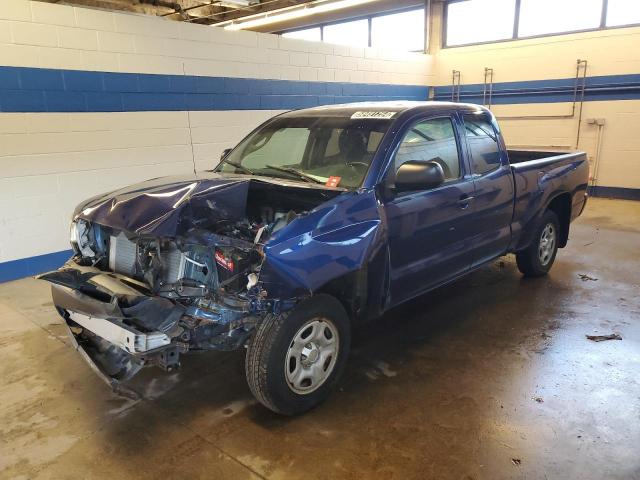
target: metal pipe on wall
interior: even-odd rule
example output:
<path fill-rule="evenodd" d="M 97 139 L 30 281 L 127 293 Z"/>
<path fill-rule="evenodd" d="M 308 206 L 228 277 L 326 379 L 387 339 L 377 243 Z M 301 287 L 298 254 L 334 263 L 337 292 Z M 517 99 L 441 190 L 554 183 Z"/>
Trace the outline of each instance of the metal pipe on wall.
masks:
<path fill-rule="evenodd" d="M 593 170 L 593 174 L 591 180 L 591 186 L 596 187 L 598 182 L 598 178 L 602 145 L 603 134 L 605 123 L 604 119 L 595 119 L 594 122 L 597 125 L 598 129 L 596 144 L 596 150 L 594 160 Z"/>
<path fill-rule="evenodd" d="M 584 102 L 584 95 L 586 87 L 586 78 L 588 62 L 585 60 L 578 59 L 576 66 L 576 76 L 574 82 L 572 109 L 572 114 L 552 115 L 540 115 L 518 116 L 498 116 L 498 120 L 518 120 L 541 119 L 553 119 L 574 118 L 578 101 L 578 92 L 580 89 L 580 117 L 582 113 L 582 105 Z M 580 78 L 580 70 L 583 69 L 583 74 Z"/>
<path fill-rule="evenodd" d="M 461 74 L 460 70 L 452 70 L 452 83 L 451 102 L 459 102 L 460 98 Z"/>
<path fill-rule="evenodd" d="M 579 106 L 578 120 L 575 144 L 575 149 L 578 149 L 580 140 L 582 116 L 585 96 L 588 61 L 579 59 L 576 62 L 576 74 L 574 82 L 572 109 L 571 114 L 555 115 L 540 115 L 518 116 L 498 116 L 497 119 L 501 121 L 506 120 L 535 120 L 558 119 L 571 119 L 576 117 L 576 106 Z"/>
<path fill-rule="evenodd" d="M 586 79 L 587 61 L 578 59 L 577 62 L 578 67 L 577 68 L 578 72 L 580 67 L 581 61 L 584 65 L 584 73 L 582 79 L 583 82 L 582 85 L 580 97 L 579 112 L 576 139 L 576 144 L 575 148 L 578 149 L 580 137 L 582 116 L 583 112 L 584 99 L 586 87 Z M 574 110 L 575 108 L 575 102 L 574 104 Z"/>
<path fill-rule="evenodd" d="M 492 103 L 493 83 L 493 78 L 494 72 L 493 68 L 485 67 L 484 72 L 483 98 L 483 105 L 487 105 L 490 111 Z M 487 93 L 488 95 L 488 106 L 487 103 Z"/>

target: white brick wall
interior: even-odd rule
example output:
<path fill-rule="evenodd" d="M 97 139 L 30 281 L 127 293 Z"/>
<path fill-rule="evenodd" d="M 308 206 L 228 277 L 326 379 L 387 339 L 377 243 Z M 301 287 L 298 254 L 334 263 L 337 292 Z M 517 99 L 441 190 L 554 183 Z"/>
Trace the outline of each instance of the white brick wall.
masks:
<path fill-rule="evenodd" d="M 222 150 L 233 145 L 258 124 L 279 112 L 262 111 L 186 112 L 74 113 L 0 113 L 0 263 L 68 248 L 68 220 L 75 205 L 87 197 L 151 177 L 188 172 L 210 168 L 216 164 Z M 425 55 L 396 53 L 346 47 L 281 38 L 273 35 L 188 24 L 157 18 L 22 0 L 0 0 L 0 65 L 98 71 L 243 77 L 267 79 L 334 81 L 429 85 L 431 58 Z"/>
<path fill-rule="evenodd" d="M 471 47 L 437 50 L 433 56 L 402 52 L 358 48 L 305 41 L 246 31 L 232 31 L 156 18 L 21 0 L 0 0 L 0 65 L 102 71 L 241 77 L 275 79 L 419 85 L 448 85 L 452 68 L 462 70 L 462 83 L 481 83 L 484 66 L 495 68 L 495 82 L 572 77 L 576 58 L 588 59 L 590 75 L 640 73 L 640 28 L 629 28 Z M 0 114 L 0 263 L 68 248 L 68 218 L 74 206 L 83 198 L 153 176 L 188 172 L 213 167 L 222 151 L 276 111 L 69 113 Z M 606 118 L 599 185 L 640 188 L 640 149 L 635 132 L 640 128 L 640 101 L 586 102 L 584 116 Z M 567 120 L 503 122 L 506 140 L 513 145 L 565 148 L 575 139 L 575 122 Z M 502 105 L 493 108 L 498 115 L 563 113 L 569 107 L 565 104 Z M 595 128 L 583 124 L 581 146 L 593 157 L 595 150 Z M 433 40 L 438 38 L 436 18 Z"/>
<path fill-rule="evenodd" d="M 640 73 L 640 27 L 624 28 L 463 47 L 447 48 L 435 51 L 435 85 L 450 85 L 452 69 L 460 70 L 462 84 L 482 84 L 484 80 L 484 67 L 494 68 L 494 82 L 503 82 L 571 78 L 575 75 L 577 58 L 588 60 L 588 76 L 598 76 Z M 593 101 L 585 103 L 579 148 L 586 151 L 592 164 L 595 157 L 597 129 L 585 122 L 589 118 L 604 118 L 607 122 L 604 130 L 598 179 L 598 185 L 640 189 L 640 148 L 637 132 L 640 127 L 640 100 L 612 101 Z M 555 145 L 565 149 L 575 147 L 577 118 L 552 120 L 505 120 L 501 122 L 507 144 L 544 148 Z M 499 116 L 532 115 L 555 115 L 571 113 L 571 104 L 546 104 L 495 105 L 492 110 Z M 437 31 L 442 18 L 436 18 Z M 440 36 L 435 31 L 434 40 Z"/>
<path fill-rule="evenodd" d="M 0 11 L 0 35 L 0 57 L 2 65 L 167 74 L 182 73 L 184 63 L 187 74 L 250 77 L 270 79 L 321 79 L 325 81 L 359 81 L 419 85 L 432 84 L 430 73 L 431 58 L 426 55 L 357 48 L 306 41 L 247 31 L 229 31 L 219 28 L 176 22 L 156 17 L 117 13 L 23 0 L 2 0 Z M 333 71 L 321 72 L 325 67 L 331 70 L 338 69 L 342 71 L 337 79 Z M 362 63 L 365 58 L 376 59 L 375 63 Z M 312 67 L 319 70 L 300 70 L 301 67 Z"/>
<path fill-rule="evenodd" d="M 11 22 L 11 29 L 12 43 L 30 45 L 55 47 L 58 45 L 57 30 L 55 26 L 51 25 L 22 22 Z"/>
<path fill-rule="evenodd" d="M 0 163 L 2 170 L 0 181 L 0 262 L 68 249 L 68 222 L 75 205 L 93 195 L 157 176 L 190 173 L 194 167 L 189 134 L 188 112 L 127 112 L 119 113 L 0 113 Z M 216 165 L 222 150 L 233 145 L 258 124 L 279 112 L 271 111 L 231 111 L 227 112 L 190 112 L 196 169 L 209 169 Z"/>
<path fill-rule="evenodd" d="M 247 31 L 233 31 L 154 18 L 21 0 L 3 0 L 0 9 L 0 65 L 103 71 L 218 76 L 334 82 L 382 83 L 420 85 L 448 85 L 452 68 L 462 71 L 462 83 L 482 83 L 484 66 L 495 68 L 495 82 L 572 77 L 577 57 L 589 60 L 589 75 L 640 73 L 640 28 L 629 28 L 486 45 L 438 50 L 431 56 L 411 53 L 357 48 L 312 42 Z M 0 262 L 68 248 L 66 225 L 73 206 L 85 197 L 153 176 L 192 171 L 194 161 L 198 171 L 213 166 L 223 149 L 233 145 L 254 126 L 277 112 L 269 111 L 242 111 L 234 112 L 182 112 L 0 114 Z M 586 102 L 583 118 L 606 118 L 599 179 L 599 185 L 640 188 L 640 149 L 635 132 L 640 126 L 640 101 Z M 501 122 L 509 145 L 564 149 L 574 144 L 576 123 L 571 120 L 507 121 Z M 568 104 L 495 105 L 496 115 L 565 114 Z M 580 147 L 594 157 L 596 129 L 583 123 Z M 434 39 L 438 38 L 436 21 Z"/>

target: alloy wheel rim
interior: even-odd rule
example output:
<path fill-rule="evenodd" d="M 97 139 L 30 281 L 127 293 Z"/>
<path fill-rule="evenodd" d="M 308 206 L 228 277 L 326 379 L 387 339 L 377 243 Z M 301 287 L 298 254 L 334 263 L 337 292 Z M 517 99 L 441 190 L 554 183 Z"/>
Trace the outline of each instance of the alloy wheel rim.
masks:
<path fill-rule="evenodd" d="M 333 371 L 337 358 L 339 346 L 339 338 L 337 329 L 331 321 L 325 318 L 314 318 L 303 325 L 295 334 L 288 348 L 284 366 L 287 383 L 290 389 L 297 394 L 310 394 L 324 384 Z"/>
<path fill-rule="evenodd" d="M 554 226 L 552 223 L 548 223 L 542 231 L 538 247 L 538 253 L 540 262 L 544 267 L 550 262 L 554 252 L 556 243 L 556 231 Z"/>

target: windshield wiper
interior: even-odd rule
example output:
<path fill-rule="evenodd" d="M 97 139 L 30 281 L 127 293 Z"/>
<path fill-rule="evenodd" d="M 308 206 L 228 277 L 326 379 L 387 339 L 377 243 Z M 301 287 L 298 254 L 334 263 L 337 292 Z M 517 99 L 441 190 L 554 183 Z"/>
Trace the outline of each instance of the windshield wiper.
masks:
<path fill-rule="evenodd" d="M 326 184 L 321 180 L 317 179 L 294 168 L 281 166 L 266 165 L 267 168 L 292 174 L 305 181 L 312 183 L 321 184 Z"/>
<path fill-rule="evenodd" d="M 240 164 L 235 163 L 225 158 L 224 158 L 222 159 L 221 159 L 220 163 L 225 163 L 234 167 L 248 174 L 253 175 L 254 175 L 254 172 L 250 169 Z"/>

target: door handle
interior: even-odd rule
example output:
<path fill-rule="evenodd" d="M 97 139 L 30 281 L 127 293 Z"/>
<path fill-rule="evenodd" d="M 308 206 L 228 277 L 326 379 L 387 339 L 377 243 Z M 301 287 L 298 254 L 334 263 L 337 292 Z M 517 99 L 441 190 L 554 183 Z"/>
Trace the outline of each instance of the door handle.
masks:
<path fill-rule="evenodd" d="M 465 209 L 469 207 L 470 202 L 475 198 L 471 196 L 462 196 L 457 202 L 457 204 L 461 207 L 459 208 Z"/>

